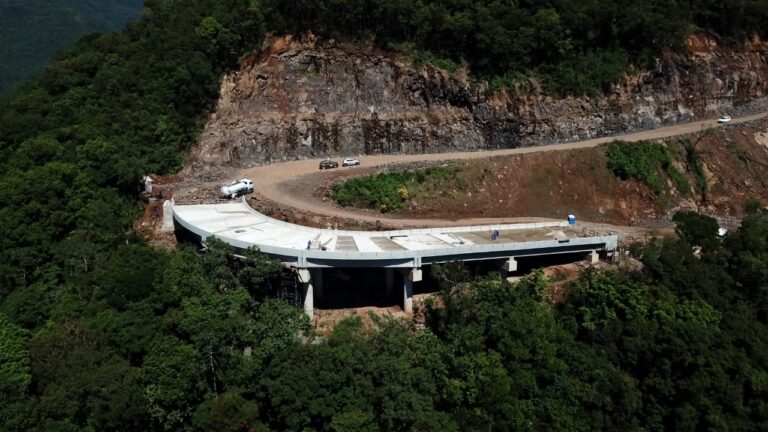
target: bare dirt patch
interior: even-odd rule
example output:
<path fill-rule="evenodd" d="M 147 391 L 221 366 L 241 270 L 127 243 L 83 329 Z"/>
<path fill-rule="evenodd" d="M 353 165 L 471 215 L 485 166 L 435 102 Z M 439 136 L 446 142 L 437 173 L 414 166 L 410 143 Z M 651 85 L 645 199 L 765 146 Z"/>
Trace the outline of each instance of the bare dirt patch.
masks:
<path fill-rule="evenodd" d="M 611 174 L 605 167 L 606 162 L 600 149 L 588 149 L 573 151 L 514 156 L 462 162 L 459 186 L 433 184 L 430 191 L 414 191 L 412 200 L 402 215 L 410 217 L 446 217 L 450 215 L 457 217 L 478 216 L 496 218 L 525 216 L 533 214 L 543 217 L 564 219 L 571 213 L 589 221 L 628 224 L 638 218 L 652 218 L 660 212 L 654 196 L 647 187 L 635 181 L 623 182 Z"/>
<path fill-rule="evenodd" d="M 247 202 L 250 206 L 260 212 L 272 218 L 291 223 L 306 226 L 320 228 L 351 230 L 365 230 L 374 231 L 392 227 L 390 225 L 382 223 L 378 224 L 374 222 L 343 217 L 322 215 L 273 202 L 262 198 L 256 195 L 248 196 Z"/>
<path fill-rule="evenodd" d="M 406 313 L 400 306 L 380 307 L 366 307 L 339 309 L 315 309 L 313 323 L 316 331 L 319 336 L 324 337 L 328 336 L 339 323 L 343 320 L 351 317 L 358 316 L 362 319 L 364 328 L 368 329 L 372 329 L 374 325 L 374 321 L 373 317 L 388 319 L 405 320 L 411 324 L 417 329 L 423 329 L 425 324 L 426 314 L 426 302 L 431 298 L 435 299 L 434 305 L 441 307 L 438 297 L 432 293 L 425 294 L 415 294 L 413 297 L 413 313 Z"/>
<path fill-rule="evenodd" d="M 377 316 L 382 318 L 403 319 L 409 319 L 410 315 L 403 312 L 401 308 L 396 305 L 391 307 L 366 307 L 342 309 L 316 309 L 314 313 L 314 322 L 315 330 L 319 336 L 323 337 L 328 336 L 339 323 L 343 320 L 352 317 L 357 316 L 361 318 L 365 329 L 372 329 L 374 324 L 372 316 Z"/>

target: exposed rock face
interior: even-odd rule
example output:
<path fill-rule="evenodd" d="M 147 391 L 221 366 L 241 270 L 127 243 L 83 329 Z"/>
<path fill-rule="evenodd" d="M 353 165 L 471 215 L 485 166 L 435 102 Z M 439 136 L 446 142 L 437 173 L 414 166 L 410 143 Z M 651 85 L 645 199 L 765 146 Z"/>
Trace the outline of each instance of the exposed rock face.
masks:
<path fill-rule="evenodd" d="M 768 107 L 768 44 L 756 39 L 738 48 L 720 48 L 713 39 L 700 35 L 690 37 L 686 54 L 664 53 L 655 69 L 629 76 L 599 98 L 575 97 L 557 99 L 541 95 L 536 83 L 532 80 L 512 93 L 502 91 L 488 95 L 485 83 L 471 83 L 464 72 L 452 74 L 432 67 L 412 68 L 406 58 L 367 47 L 337 44 L 308 37 L 301 41 L 286 37 L 272 39 L 264 50 L 245 60 L 240 70 L 224 78 L 217 110 L 211 115 L 192 158 L 195 165 L 250 165 L 300 157 L 389 153 L 413 153 L 506 148 L 529 146 L 601 136 L 699 118 L 761 110 Z"/>

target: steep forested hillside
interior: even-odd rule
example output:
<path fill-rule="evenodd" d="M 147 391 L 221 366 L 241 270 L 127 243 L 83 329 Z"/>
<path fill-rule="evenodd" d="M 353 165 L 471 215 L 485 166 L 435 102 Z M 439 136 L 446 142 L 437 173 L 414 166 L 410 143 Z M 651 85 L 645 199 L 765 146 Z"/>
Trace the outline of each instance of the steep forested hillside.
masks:
<path fill-rule="evenodd" d="M 539 76 L 550 93 L 594 92 L 617 80 L 631 63 L 642 66 L 650 65 L 663 48 L 680 48 L 685 36 L 695 30 L 707 30 L 727 40 L 739 41 L 756 33 L 766 35 L 765 23 L 768 18 L 768 3 L 758 0 L 734 0 L 726 2 L 699 0 L 676 2 L 661 0 L 610 0 L 498 1 L 492 0 L 470 1 L 437 0 L 399 1 L 348 0 L 332 1 L 287 0 L 262 2 L 269 24 L 282 31 L 313 31 L 319 34 L 375 40 L 379 45 L 415 50 L 418 58 L 446 66 L 466 62 L 476 74 L 491 79 L 495 86 L 511 85 L 517 79 L 527 76 Z"/>
<path fill-rule="evenodd" d="M 120 30 L 127 21 L 137 17 L 144 0 L 1 0 L 0 5 L 0 81 L 0 93 L 33 74 L 39 73 L 58 51 L 68 47 L 81 37 L 89 33 Z"/>
<path fill-rule="evenodd" d="M 458 267 L 443 268 L 442 307 L 430 312 L 427 329 L 417 332 L 401 323 L 381 321 L 374 331 L 364 331 L 357 321 L 343 323 L 327 341 L 315 345 L 304 314 L 270 295 L 279 264 L 253 251 L 247 261 L 235 260 L 226 246 L 211 241 L 206 255 L 188 249 L 166 252 L 149 247 L 129 229 L 138 212 L 135 186 L 142 173 L 175 171 L 217 97 L 219 77 L 260 44 L 268 32 L 311 30 L 323 35 L 373 40 L 382 46 L 408 46 L 428 61 L 466 62 L 473 73 L 507 82 L 524 74 L 543 74 L 555 92 L 594 91 L 631 62 L 642 63 L 698 26 L 735 40 L 767 27 L 764 1 L 689 2 L 604 0 L 547 2 L 315 0 L 149 0 L 141 18 L 119 33 L 92 35 L 82 39 L 0 105 L 0 350 L 0 429 L 9 431 L 364 430 L 656 430 L 765 430 L 768 394 L 768 214 L 753 202 L 741 229 L 720 240 L 713 221 L 690 214 L 679 217 L 681 239 L 660 241 L 636 253 L 647 270 L 628 274 L 585 273 L 562 304 L 552 304 L 545 281 L 537 274 L 515 287 L 495 278 L 474 280 Z M 584 75 L 583 70 L 609 71 Z"/>

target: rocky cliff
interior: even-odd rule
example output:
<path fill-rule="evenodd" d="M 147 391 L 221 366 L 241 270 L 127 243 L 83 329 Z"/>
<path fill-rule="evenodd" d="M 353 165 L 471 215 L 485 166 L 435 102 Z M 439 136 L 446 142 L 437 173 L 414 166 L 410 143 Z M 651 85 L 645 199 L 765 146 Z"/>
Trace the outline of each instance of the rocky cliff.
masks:
<path fill-rule="evenodd" d="M 404 57 L 365 46 L 343 44 L 306 37 L 301 40 L 288 37 L 270 39 L 263 50 L 242 61 L 241 69 L 223 78 L 217 110 L 210 116 L 193 155 L 193 165 L 228 165 L 243 166 L 299 157 L 388 153 L 410 153 L 507 148 L 529 146 L 601 136 L 700 118 L 768 109 L 768 44 L 756 39 L 738 47 L 722 47 L 711 37 L 696 35 L 688 39 L 685 54 L 664 53 L 654 69 L 628 76 L 602 97 L 571 97 L 559 99 L 542 95 L 535 81 L 524 82 L 513 92 L 488 92 L 485 84 L 472 82 L 465 72 L 450 73 L 428 66 L 415 69 Z"/>

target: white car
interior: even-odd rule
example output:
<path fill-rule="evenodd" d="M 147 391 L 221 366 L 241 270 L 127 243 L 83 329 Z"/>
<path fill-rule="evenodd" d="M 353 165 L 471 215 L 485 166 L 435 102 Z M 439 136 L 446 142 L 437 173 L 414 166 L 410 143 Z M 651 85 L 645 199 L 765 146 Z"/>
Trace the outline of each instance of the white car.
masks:
<path fill-rule="evenodd" d="M 342 162 L 342 166 L 349 166 L 360 165 L 360 161 L 356 159 L 352 158 L 347 158 Z"/>
<path fill-rule="evenodd" d="M 239 196 L 250 193 L 254 191 L 253 181 L 249 179 L 239 179 L 241 180 L 236 180 L 231 183 L 227 185 L 222 186 L 219 193 L 221 198 L 228 198 L 233 199 Z"/>
<path fill-rule="evenodd" d="M 729 123 L 732 119 L 730 116 L 726 115 L 724 115 L 718 119 L 718 123 Z"/>

